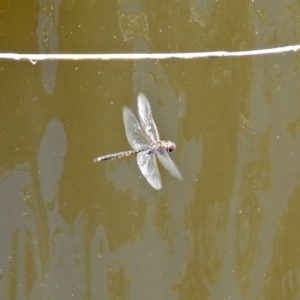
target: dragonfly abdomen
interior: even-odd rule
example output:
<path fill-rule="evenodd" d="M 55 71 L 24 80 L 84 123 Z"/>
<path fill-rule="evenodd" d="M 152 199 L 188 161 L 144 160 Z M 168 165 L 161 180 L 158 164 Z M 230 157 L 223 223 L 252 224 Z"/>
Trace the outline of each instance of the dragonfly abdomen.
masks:
<path fill-rule="evenodd" d="M 140 152 L 145 150 L 143 149 L 139 150 L 130 150 L 125 152 L 121 152 L 113 154 L 111 154 L 99 157 L 95 159 L 94 158 L 94 162 L 104 161 L 109 160 L 111 160 L 119 158 L 128 156 L 139 153 Z"/>

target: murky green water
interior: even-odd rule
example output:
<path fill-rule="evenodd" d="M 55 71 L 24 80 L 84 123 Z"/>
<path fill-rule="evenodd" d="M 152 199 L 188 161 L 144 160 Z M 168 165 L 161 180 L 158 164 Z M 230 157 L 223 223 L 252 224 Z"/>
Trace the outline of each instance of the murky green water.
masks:
<path fill-rule="evenodd" d="M 300 299 L 299 282 L 300 249 L 299 242 L 300 156 L 299 61 L 297 52 L 261 57 L 150 61 L 63 61 L 32 64 L 28 62 L 0 60 L 0 176 L 0 235 L 0 299 Z M 296 44 L 299 39 L 299 4 L 293 0 L 288 2 L 186 1 L 66 1 L 41 1 L 34 3 L 3 1 L 0 10 L 0 53 L 105 53 L 234 51 L 269 48 Z M 122 120 L 122 109 L 125 105 L 136 111 L 136 97 L 140 91 L 147 95 L 162 139 L 168 139 L 176 143 L 178 149 L 170 155 L 179 168 L 184 180 L 180 182 L 160 167 L 163 185 L 160 191 L 154 190 L 140 173 L 134 157 L 94 164 L 93 159 L 99 156 L 129 149 Z"/>

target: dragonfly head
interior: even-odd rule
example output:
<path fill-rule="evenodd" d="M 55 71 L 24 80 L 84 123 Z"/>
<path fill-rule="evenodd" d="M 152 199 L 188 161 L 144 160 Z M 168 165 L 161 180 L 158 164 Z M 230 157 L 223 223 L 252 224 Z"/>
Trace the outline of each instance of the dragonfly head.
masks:
<path fill-rule="evenodd" d="M 169 141 L 164 142 L 166 143 L 166 148 L 167 152 L 171 153 L 172 152 L 176 149 L 176 146 L 173 142 Z"/>

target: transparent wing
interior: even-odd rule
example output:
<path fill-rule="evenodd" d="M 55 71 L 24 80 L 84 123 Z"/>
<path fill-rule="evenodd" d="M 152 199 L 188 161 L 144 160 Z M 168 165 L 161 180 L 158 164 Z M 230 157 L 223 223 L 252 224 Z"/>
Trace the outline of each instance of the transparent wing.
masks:
<path fill-rule="evenodd" d="M 146 150 L 137 154 L 137 162 L 142 173 L 152 187 L 158 190 L 161 189 L 162 184 L 161 181 L 161 177 L 157 166 L 156 159 L 154 154 L 148 154 Z"/>
<path fill-rule="evenodd" d="M 150 105 L 145 95 L 141 93 L 138 96 L 138 105 L 137 103 L 138 108 L 138 112 L 140 123 L 146 133 L 150 138 L 152 142 L 160 140 L 159 139 L 159 134 L 157 128 L 153 119 Z"/>
<path fill-rule="evenodd" d="M 149 137 L 147 137 L 145 133 L 141 127 L 132 111 L 127 107 L 123 107 L 123 118 L 125 129 L 127 139 L 132 148 L 138 150 L 142 149 L 148 146 L 151 142 Z"/>
<path fill-rule="evenodd" d="M 173 176 L 180 180 L 184 180 L 183 179 L 177 167 L 173 161 L 171 159 L 168 153 L 164 148 L 160 148 L 159 152 L 157 155 L 157 157 L 166 170 L 170 172 Z"/>

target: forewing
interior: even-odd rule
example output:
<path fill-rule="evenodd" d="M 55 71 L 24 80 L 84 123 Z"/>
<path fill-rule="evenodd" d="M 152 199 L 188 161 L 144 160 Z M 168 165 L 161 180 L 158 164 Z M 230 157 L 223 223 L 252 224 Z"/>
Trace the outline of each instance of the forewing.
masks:
<path fill-rule="evenodd" d="M 152 116 L 151 108 L 149 103 L 145 95 L 141 93 L 138 96 L 138 105 L 137 103 L 138 108 L 138 112 L 140 123 L 146 133 L 150 138 L 152 142 L 157 141 L 159 140 L 159 136 L 157 128 Z"/>
<path fill-rule="evenodd" d="M 166 170 L 170 172 L 173 176 L 180 180 L 184 180 L 183 179 L 177 167 L 173 161 L 171 159 L 168 153 L 164 148 L 160 149 L 160 153 L 156 155 L 158 156 L 157 157 Z"/>
<path fill-rule="evenodd" d="M 131 110 L 127 107 L 123 107 L 123 118 L 125 129 L 127 139 L 132 148 L 137 150 L 142 149 L 148 146 L 151 142 L 149 138 L 148 138 L 138 122 L 135 116 Z"/>
<path fill-rule="evenodd" d="M 162 184 L 161 181 L 161 177 L 157 166 L 156 159 L 154 154 L 148 154 L 146 150 L 142 152 L 138 153 L 137 160 L 137 162 L 142 173 L 152 187 L 158 190 L 161 189 Z"/>

